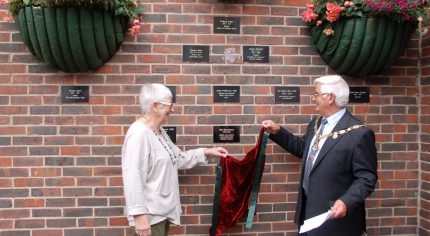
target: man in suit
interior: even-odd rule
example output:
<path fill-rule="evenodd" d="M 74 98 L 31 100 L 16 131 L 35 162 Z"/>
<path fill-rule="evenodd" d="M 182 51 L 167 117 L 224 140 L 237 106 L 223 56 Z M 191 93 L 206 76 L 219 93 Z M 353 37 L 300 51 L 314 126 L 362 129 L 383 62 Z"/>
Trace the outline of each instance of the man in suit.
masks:
<path fill-rule="evenodd" d="M 317 228 L 307 232 L 307 236 L 346 236 L 363 235 L 366 229 L 365 210 L 365 199 L 373 192 L 377 179 L 377 153 L 375 145 L 375 136 L 373 131 L 363 125 L 361 121 L 349 113 L 346 108 L 349 98 L 349 86 L 339 75 L 320 77 L 314 81 L 315 89 L 313 100 L 316 105 L 316 110 L 321 116 L 311 120 L 304 135 L 300 137 L 294 135 L 271 120 L 266 120 L 261 123 L 270 132 L 270 139 L 292 154 L 302 159 L 302 170 L 299 193 L 296 207 L 295 224 L 301 225 L 308 219 L 331 210 L 334 214 L 329 221 Z"/>

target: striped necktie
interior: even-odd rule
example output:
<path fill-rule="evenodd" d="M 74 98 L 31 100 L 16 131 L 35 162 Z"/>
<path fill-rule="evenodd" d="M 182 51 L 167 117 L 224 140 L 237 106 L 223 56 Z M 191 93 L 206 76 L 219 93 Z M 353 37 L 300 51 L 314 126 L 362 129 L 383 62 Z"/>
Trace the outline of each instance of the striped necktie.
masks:
<path fill-rule="evenodd" d="M 319 142 L 325 126 L 327 123 L 327 119 L 323 118 L 321 121 L 321 125 L 318 133 L 316 134 L 315 139 L 311 147 L 311 149 L 306 160 L 304 175 L 303 184 L 303 190 L 304 188 L 306 195 L 308 192 L 309 176 L 313 166 L 313 161 L 317 154 L 319 149 Z"/>

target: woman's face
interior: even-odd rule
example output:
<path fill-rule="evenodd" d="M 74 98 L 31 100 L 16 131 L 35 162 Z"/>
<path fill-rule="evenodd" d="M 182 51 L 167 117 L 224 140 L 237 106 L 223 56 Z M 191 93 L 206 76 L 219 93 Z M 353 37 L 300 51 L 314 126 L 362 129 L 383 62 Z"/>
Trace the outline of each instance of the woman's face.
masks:
<path fill-rule="evenodd" d="M 157 103 L 156 105 L 158 109 L 158 115 L 160 116 L 161 120 L 161 124 L 163 124 L 167 122 L 167 118 L 170 114 L 170 113 L 174 112 L 174 110 L 172 101 L 168 102 L 155 102 Z"/>

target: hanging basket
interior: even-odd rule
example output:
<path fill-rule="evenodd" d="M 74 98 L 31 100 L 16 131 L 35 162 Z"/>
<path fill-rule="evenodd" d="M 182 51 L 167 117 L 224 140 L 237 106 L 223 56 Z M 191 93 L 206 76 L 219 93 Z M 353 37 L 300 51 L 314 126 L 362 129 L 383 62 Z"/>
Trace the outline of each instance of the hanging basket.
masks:
<path fill-rule="evenodd" d="M 19 26 L 22 39 L 31 53 L 44 62 L 61 70 L 67 72 L 87 72 L 85 71 L 96 69 L 109 60 L 117 51 L 124 40 L 124 36 L 127 30 L 127 18 L 115 16 L 109 13 L 83 8 L 53 8 L 25 7 L 20 10 L 18 17 Z"/>
<path fill-rule="evenodd" d="M 315 26 L 311 28 L 311 34 L 312 40 L 323 60 L 338 73 L 358 77 L 363 77 L 377 73 L 386 68 L 391 66 L 403 52 L 412 34 L 416 28 L 416 23 L 410 22 L 398 22 L 384 18 L 372 17 L 355 18 L 341 19 L 333 24 L 334 35 L 328 36 L 322 32 L 328 25 Z"/>

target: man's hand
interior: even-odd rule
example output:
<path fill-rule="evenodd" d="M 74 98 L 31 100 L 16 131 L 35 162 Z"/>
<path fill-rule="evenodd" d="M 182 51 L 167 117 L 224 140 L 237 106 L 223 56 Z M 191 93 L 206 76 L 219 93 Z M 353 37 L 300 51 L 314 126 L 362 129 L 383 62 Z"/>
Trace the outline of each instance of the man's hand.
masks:
<path fill-rule="evenodd" d="M 134 217 L 136 224 L 135 228 L 136 232 L 139 236 L 151 236 L 151 227 L 149 221 L 149 217 L 146 215 L 136 215 Z"/>
<path fill-rule="evenodd" d="M 347 208 L 344 202 L 340 200 L 336 200 L 336 201 L 333 206 L 332 206 L 330 210 L 333 212 L 334 212 L 334 215 L 330 218 L 333 219 L 337 219 L 345 217 L 347 213 Z"/>
<path fill-rule="evenodd" d="M 262 123 L 262 125 L 269 133 L 273 135 L 278 133 L 280 129 L 280 126 L 272 121 L 273 120 L 264 120 Z"/>

